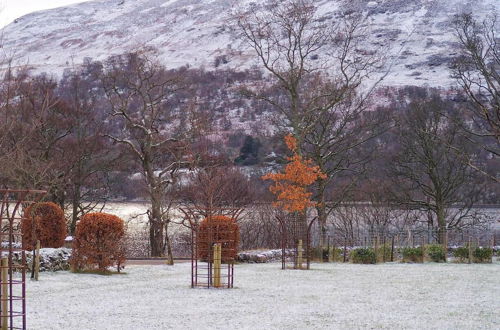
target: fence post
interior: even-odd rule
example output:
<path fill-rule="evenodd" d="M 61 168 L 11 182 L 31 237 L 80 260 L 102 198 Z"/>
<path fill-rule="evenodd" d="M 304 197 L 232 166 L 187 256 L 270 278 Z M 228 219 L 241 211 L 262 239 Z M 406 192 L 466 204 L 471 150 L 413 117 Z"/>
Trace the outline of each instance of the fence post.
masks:
<path fill-rule="evenodd" d="M 386 237 L 384 233 L 382 245 L 383 246 L 382 251 L 383 255 L 382 253 L 382 259 L 385 264 L 386 260 Z"/>
<path fill-rule="evenodd" d="M 8 312 L 8 300 L 9 302 L 8 291 L 9 286 L 8 281 L 8 273 L 9 269 L 8 258 L 2 256 L 0 266 L 1 264 L 1 314 L 0 316 L 1 320 L 1 324 L 2 330 L 7 330 L 8 328 L 9 313 Z"/>
<path fill-rule="evenodd" d="M 303 241 L 299 239 L 298 244 L 297 259 L 298 269 L 302 269 L 303 257 L 303 253 L 302 248 L 303 250 Z"/>
<path fill-rule="evenodd" d="M 216 243 L 218 244 L 214 244 L 214 258 L 213 256 L 214 262 L 214 279 L 213 284 L 214 282 L 214 287 L 220 287 L 221 285 L 221 243 Z"/>
<path fill-rule="evenodd" d="M 379 237 L 378 234 L 375 238 L 374 245 L 375 259 L 378 264 L 380 258 L 379 257 Z"/>
<path fill-rule="evenodd" d="M 469 237 L 468 246 L 469 252 L 468 250 L 469 254 L 468 256 L 469 258 L 468 263 L 470 264 L 472 261 L 472 240 L 470 235 Z"/>
<path fill-rule="evenodd" d="M 390 259 L 392 263 L 394 260 L 394 248 L 395 238 L 396 237 L 392 236 L 391 245 L 391 259 Z"/>
<path fill-rule="evenodd" d="M 422 258 L 422 263 L 424 263 L 426 255 L 426 248 L 425 241 L 425 237 L 422 237 L 421 242 Z"/>
<path fill-rule="evenodd" d="M 345 238 L 344 243 L 344 249 L 343 260 L 344 264 L 346 261 L 346 257 L 347 249 L 346 244 L 347 246 L 347 238 Z"/>
<path fill-rule="evenodd" d="M 34 277 L 37 282 L 39 277 L 40 259 L 40 240 L 37 240 L 36 245 L 36 252 L 35 261 L 34 268 L 35 266 L 34 273 Z"/>
<path fill-rule="evenodd" d="M 329 248 L 328 255 L 328 262 L 330 263 L 335 261 L 335 257 L 334 252 L 335 254 L 335 248 L 334 246 L 330 246 Z"/>
<path fill-rule="evenodd" d="M 491 262 L 492 264 L 494 257 L 493 258 L 494 253 L 494 234 L 491 239 L 491 249 L 492 251 L 490 263 Z"/>

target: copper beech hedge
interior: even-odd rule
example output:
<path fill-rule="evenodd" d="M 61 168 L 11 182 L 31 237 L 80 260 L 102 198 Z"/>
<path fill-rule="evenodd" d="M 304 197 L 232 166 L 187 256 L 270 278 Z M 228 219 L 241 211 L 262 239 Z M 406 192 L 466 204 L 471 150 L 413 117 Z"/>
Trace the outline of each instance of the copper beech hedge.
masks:
<path fill-rule="evenodd" d="M 119 270 L 125 259 L 123 240 L 125 232 L 124 220 L 114 215 L 105 213 L 90 213 L 83 216 L 77 224 L 73 244 L 72 266 L 75 271 L 88 270 L 97 270 L 100 272 L 106 272 L 110 266 L 116 266 Z"/>
<path fill-rule="evenodd" d="M 208 253 L 211 253 L 210 245 L 217 243 L 221 243 L 222 247 L 221 256 L 223 262 L 227 262 L 235 259 L 238 251 L 240 237 L 239 233 L 240 233 L 238 224 L 232 219 L 226 216 L 218 215 L 210 216 L 206 218 L 200 223 L 197 234 L 197 254 L 199 259 L 204 260 L 208 260 Z"/>
<path fill-rule="evenodd" d="M 63 246 L 67 235 L 66 222 L 65 216 L 63 211 L 57 204 L 50 202 L 40 202 L 29 206 L 25 211 L 21 222 L 22 242 L 24 249 L 31 250 L 35 247 L 36 241 L 40 240 L 41 247 L 46 248 L 59 248 Z"/>

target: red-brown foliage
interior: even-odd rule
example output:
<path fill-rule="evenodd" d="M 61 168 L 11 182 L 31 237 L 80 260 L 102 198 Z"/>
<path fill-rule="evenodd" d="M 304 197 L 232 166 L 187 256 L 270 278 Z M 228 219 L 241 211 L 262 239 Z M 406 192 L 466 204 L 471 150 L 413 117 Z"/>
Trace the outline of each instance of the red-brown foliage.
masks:
<path fill-rule="evenodd" d="M 311 200 L 312 193 L 306 189 L 318 179 L 325 179 L 326 175 L 322 173 L 319 167 L 314 165 L 311 160 L 304 159 L 298 152 L 297 140 L 290 134 L 284 138 L 287 146 L 293 153 L 292 157 L 288 157 L 289 162 L 282 173 L 271 173 L 263 176 L 262 180 L 271 180 L 275 182 L 269 189 L 276 197 L 277 201 L 272 204 L 275 206 L 289 212 L 298 212 L 303 213 L 308 207 L 312 207 L 317 204 Z"/>
<path fill-rule="evenodd" d="M 57 205 L 51 202 L 42 202 L 31 205 L 26 209 L 21 223 L 22 241 L 24 249 L 33 249 L 36 243 L 36 240 L 40 240 L 41 247 L 52 248 L 58 248 L 63 247 L 67 233 L 66 222 L 63 210 Z"/>
<path fill-rule="evenodd" d="M 75 233 L 75 237 L 73 246 L 72 265 L 75 270 L 93 269 L 97 268 L 101 272 L 106 272 L 108 267 L 115 265 L 120 266 L 125 260 L 122 238 L 123 239 L 125 232 L 124 220 L 114 215 L 103 213 L 90 213 L 83 216 L 77 225 Z"/>
<path fill-rule="evenodd" d="M 234 220 L 228 217 L 220 215 L 206 217 L 199 225 L 197 236 L 197 257 L 202 260 L 207 260 L 210 252 L 210 247 L 212 244 L 219 243 L 222 245 L 222 262 L 227 262 L 235 259 L 237 254 L 240 237 L 239 234 L 239 226 Z"/>

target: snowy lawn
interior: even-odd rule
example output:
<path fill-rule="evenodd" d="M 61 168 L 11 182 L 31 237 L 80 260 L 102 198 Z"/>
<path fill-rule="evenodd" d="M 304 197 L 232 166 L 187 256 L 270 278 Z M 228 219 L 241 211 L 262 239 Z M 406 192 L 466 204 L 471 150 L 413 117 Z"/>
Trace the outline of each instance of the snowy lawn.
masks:
<path fill-rule="evenodd" d="M 183 263 L 172 266 L 157 265 L 149 266 L 126 266 L 126 275 L 104 276 L 63 272 L 41 274 L 40 282 L 28 282 L 28 329 L 210 329 L 380 329 L 500 329 L 500 264 L 391 264 L 369 265 L 337 264 L 313 264 L 310 271 L 280 270 L 280 263 L 235 265 L 235 289 L 190 289 L 190 263 Z"/>

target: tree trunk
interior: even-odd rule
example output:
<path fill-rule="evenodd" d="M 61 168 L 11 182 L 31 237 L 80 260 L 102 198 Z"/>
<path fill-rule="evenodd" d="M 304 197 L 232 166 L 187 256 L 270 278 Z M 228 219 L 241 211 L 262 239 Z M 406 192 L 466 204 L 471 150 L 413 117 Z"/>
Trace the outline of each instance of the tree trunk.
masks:
<path fill-rule="evenodd" d="M 318 216 L 318 222 L 320 233 L 319 242 L 319 246 L 321 250 L 326 246 L 327 238 L 327 217 L 325 196 L 326 184 L 326 180 L 322 179 L 318 179 L 318 191 L 317 204 L 316 208 Z"/>
<path fill-rule="evenodd" d="M 156 199 L 153 198 L 151 212 L 149 213 L 150 229 L 150 239 L 151 257 L 160 257 L 164 256 L 164 252 L 165 248 L 164 243 L 164 225 L 161 213 L 161 209 Z"/>
<path fill-rule="evenodd" d="M 152 211 L 150 215 L 150 239 L 151 257 L 159 257 L 163 256 L 164 252 L 163 231 L 163 224 L 159 216 L 159 212 L 154 210 L 157 208 L 153 206 Z"/>
<path fill-rule="evenodd" d="M 172 250 L 170 238 L 167 231 L 168 225 L 166 225 L 165 228 L 165 244 L 167 255 L 167 265 L 174 265 L 174 262 Z"/>
<path fill-rule="evenodd" d="M 74 236 L 76 227 L 76 225 L 78 218 L 78 209 L 80 197 L 79 198 L 80 188 L 78 187 L 74 187 L 74 190 L 72 198 L 72 216 L 69 231 L 70 231 L 70 235 Z"/>
<path fill-rule="evenodd" d="M 150 160 L 149 153 L 145 153 L 143 164 L 143 168 L 145 172 L 150 194 L 151 206 L 151 210 L 148 214 L 149 218 L 150 241 L 151 257 L 163 257 L 165 248 L 164 243 L 164 224 L 162 210 L 162 201 L 164 190 L 163 192 L 155 174 Z"/>
<path fill-rule="evenodd" d="M 319 247 L 322 248 L 327 245 L 326 244 L 328 239 L 327 236 L 327 217 L 325 204 L 322 203 L 318 204 L 316 208 L 318 215 L 318 223 L 320 231 L 319 243 Z"/>
<path fill-rule="evenodd" d="M 447 233 L 446 222 L 445 211 L 444 207 L 437 207 L 437 211 L 436 213 L 438 224 L 438 242 L 443 246 L 445 251 L 447 251 Z"/>

